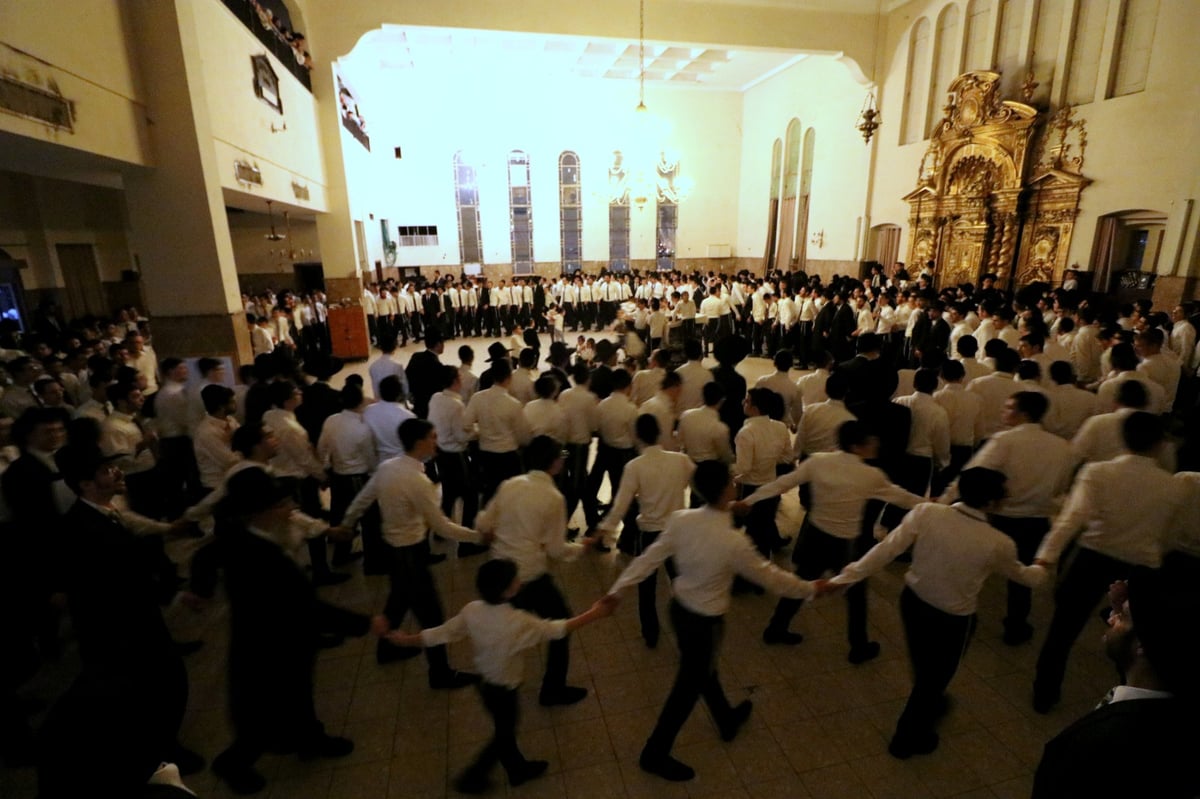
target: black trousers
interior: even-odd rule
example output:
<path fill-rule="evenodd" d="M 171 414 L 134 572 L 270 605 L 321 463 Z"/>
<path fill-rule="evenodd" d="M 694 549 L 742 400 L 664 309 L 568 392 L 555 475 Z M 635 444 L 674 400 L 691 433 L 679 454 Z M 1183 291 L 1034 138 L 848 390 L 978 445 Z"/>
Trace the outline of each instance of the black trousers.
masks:
<path fill-rule="evenodd" d="M 910 588 L 906 587 L 900 597 L 900 608 L 913 674 L 913 687 L 896 727 L 895 738 L 905 741 L 918 741 L 932 734 L 942 706 L 941 699 L 966 651 L 975 627 L 975 614 L 965 616 L 949 614 L 925 602 Z"/>
<path fill-rule="evenodd" d="M 931 457 L 911 455 L 906 453 L 903 457 L 903 469 L 898 484 L 903 488 L 918 496 L 924 497 L 929 492 L 931 481 L 934 477 L 934 463 Z M 882 521 L 885 527 L 889 530 L 894 529 L 907 513 L 906 509 L 889 504 L 885 509 Z"/>
<path fill-rule="evenodd" d="M 946 489 L 957 477 L 974 452 L 974 447 L 967 445 L 951 445 L 949 465 L 935 474 L 933 478 L 931 496 L 938 497 L 942 495 Z"/>
<path fill-rule="evenodd" d="M 348 475 L 333 473 L 330 476 L 330 523 L 335 526 L 340 525 L 353 499 L 369 480 L 370 475 L 366 473 Z M 364 558 L 373 555 L 370 560 L 382 560 L 384 556 L 379 548 L 383 545 L 381 529 L 381 519 L 376 504 L 361 518 Z M 334 543 L 334 559 L 339 560 L 349 556 L 352 549 L 352 541 Z"/>
<path fill-rule="evenodd" d="M 549 574 L 544 574 L 539 577 L 523 584 L 519 592 L 514 596 L 512 603 L 514 607 L 528 611 L 546 619 L 567 619 L 572 615 L 566 601 Z M 548 642 L 548 658 L 541 689 L 544 693 L 555 692 L 565 687 L 569 661 L 569 636 Z"/>
<path fill-rule="evenodd" d="M 479 450 L 479 465 L 481 480 L 482 503 L 485 507 L 495 494 L 501 483 L 510 478 L 520 475 L 523 470 L 520 456 L 517 451 L 498 453 Z"/>
<path fill-rule="evenodd" d="M 618 490 L 625 465 L 637 455 L 633 448 L 627 449 L 615 448 L 608 445 L 601 440 L 598 444 L 597 455 L 586 483 L 584 505 L 585 515 L 590 514 L 587 520 L 588 528 L 594 528 L 600 521 L 597 504 L 595 499 L 606 475 L 609 479 L 611 495 L 615 499 Z M 589 496 L 591 508 L 589 512 Z"/>
<path fill-rule="evenodd" d="M 444 515 L 451 516 L 456 502 L 460 497 L 463 501 L 462 526 L 473 527 L 479 504 L 479 496 L 472 475 L 471 469 L 465 452 L 449 452 L 439 449 L 435 461 L 442 488 L 442 500 L 441 505 Z"/>
<path fill-rule="evenodd" d="M 179 517 L 189 505 L 195 502 L 200 486 L 198 468 L 196 462 L 191 438 L 187 436 L 176 436 L 161 439 L 157 469 L 160 475 L 161 502 L 163 510 L 168 518 L 174 519 Z"/>
<path fill-rule="evenodd" d="M 322 513 L 319 482 L 314 478 L 306 477 L 297 481 L 295 485 L 295 495 L 296 501 L 301 511 L 314 518 L 320 518 Z M 325 537 L 309 538 L 306 543 L 310 558 L 313 577 L 319 577 L 330 574 L 326 541 Z"/>
<path fill-rule="evenodd" d="M 993 526 L 1013 539 L 1017 547 L 1019 560 L 1026 565 L 1032 564 L 1038 548 L 1043 538 L 1050 529 L 1050 519 L 1043 517 L 1031 517 L 1023 518 L 993 515 L 988 518 Z M 1027 625 L 1032 602 L 1032 590 L 1015 582 L 1009 581 L 1007 587 L 1007 614 L 1004 621 L 1005 630 L 1020 630 Z M 1108 584 L 1103 587 L 1107 590 Z"/>
<path fill-rule="evenodd" d="M 389 552 L 390 578 L 390 591 L 383 611 L 393 628 L 400 625 L 410 610 L 422 628 L 438 626 L 444 623 L 444 614 L 428 564 L 430 553 L 428 540 L 410 546 L 394 547 L 385 543 Z M 450 670 L 445 645 L 425 648 L 431 678 L 448 674 Z M 383 648 L 391 645 L 381 641 L 379 646 Z"/>
<path fill-rule="evenodd" d="M 793 552 L 792 558 L 797 576 L 808 581 L 818 579 L 827 572 L 839 573 L 843 567 L 857 559 L 870 548 L 871 542 L 860 536 L 855 539 L 845 539 L 828 534 L 811 524 L 806 519 Z M 846 589 L 847 613 L 847 633 L 850 646 L 855 649 L 868 643 L 867 624 L 867 581 L 863 580 Z M 780 598 L 767 629 L 785 631 L 805 601 L 800 599 Z"/>
<path fill-rule="evenodd" d="M 643 756 L 650 760 L 660 759 L 668 756 L 679 732 L 691 713 L 698 699 L 702 696 L 719 725 L 730 719 L 732 709 L 720 683 L 717 667 L 719 650 L 724 628 L 724 618 L 720 616 L 705 616 L 692 612 L 673 600 L 670 607 L 670 617 L 677 638 L 680 654 L 676 678 L 655 726 L 643 750 Z"/>
<path fill-rule="evenodd" d="M 781 541 L 776 520 L 776 515 L 781 502 L 781 497 L 774 497 L 757 502 L 751 506 L 750 512 L 745 518 L 744 525 L 747 533 L 760 553 L 769 558 L 772 551 L 779 548 Z M 740 497 L 744 499 L 758 490 L 762 486 L 742 485 Z"/>
<path fill-rule="evenodd" d="M 590 442 L 586 444 L 579 444 L 567 443 L 565 447 L 567 454 L 562 475 L 563 479 L 564 494 L 567 504 L 567 517 L 569 522 L 581 500 L 585 506 L 585 517 L 589 513 L 586 509 L 590 503 L 592 509 L 590 518 L 598 516 L 594 495 L 589 495 L 585 490 L 587 479 L 587 464 Z"/>
<path fill-rule="evenodd" d="M 1057 695 L 1060 691 L 1071 647 L 1091 618 L 1097 606 L 1107 594 L 1110 585 L 1115 581 L 1129 578 L 1136 573 L 1151 571 L 1146 567 L 1136 566 L 1090 549 L 1077 547 L 1055 592 L 1055 610 L 1037 662 L 1035 678 L 1035 693 Z"/>
<path fill-rule="evenodd" d="M 500 762 L 510 777 L 518 775 L 528 762 L 517 747 L 516 730 L 519 714 L 519 697 L 517 689 L 482 682 L 478 687 L 485 708 L 492 719 L 494 730 L 493 737 L 463 774 L 464 778 L 473 779 L 486 778 L 496 762 Z"/>

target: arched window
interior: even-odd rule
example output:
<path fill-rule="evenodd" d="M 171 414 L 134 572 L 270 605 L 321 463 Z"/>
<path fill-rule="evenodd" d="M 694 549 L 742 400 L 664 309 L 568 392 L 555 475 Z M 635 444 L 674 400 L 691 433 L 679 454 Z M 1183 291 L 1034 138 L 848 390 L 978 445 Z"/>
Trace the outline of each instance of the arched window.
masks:
<path fill-rule="evenodd" d="M 630 220 L 628 171 L 624 163 L 623 152 L 614 149 L 608 174 L 609 186 L 609 270 L 619 272 L 627 272 L 630 267 Z"/>
<path fill-rule="evenodd" d="M 484 263 L 479 218 L 479 197 L 475 167 L 466 162 L 463 151 L 458 151 L 453 158 L 456 198 L 459 226 L 460 259 L 463 265 Z"/>
<path fill-rule="evenodd" d="M 785 134 L 784 155 L 784 163 L 779 221 L 780 230 L 775 262 L 776 268 L 787 270 L 790 269 L 795 250 L 797 209 L 801 174 L 802 130 L 799 119 L 793 118 L 789 123 Z"/>
<path fill-rule="evenodd" d="M 926 128 L 925 121 L 928 104 L 927 100 L 931 68 L 930 58 L 931 42 L 931 28 L 928 18 L 922 17 L 915 23 L 910 34 L 904 109 L 904 116 L 901 137 L 901 144 L 908 144 L 921 141 Z"/>
<path fill-rule="evenodd" d="M 806 262 L 812 182 L 814 164 L 815 132 L 810 126 L 805 133 L 803 143 L 803 156 L 801 176 L 798 221 L 798 263 L 797 268 L 801 271 L 806 270 Z"/>
<path fill-rule="evenodd" d="M 991 0 L 973 0 L 968 6 L 964 66 L 964 71 L 986 70 L 991 65 L 991 18 L 992 4 Z"/>
<path fill-rule="evenodd" d="M 563 151 L 559 158 L 559 172 L 561 247 L 562 268 L 565 273 L 572 274 L 579 271 L 582 266 L 582 217 L 580 164 L 578 155 L 571 151 Z"/>
<path fill-rule="evenodd" d="M 1024 14 L 1025 0 L 1000 0 L 999 37 L 995 65 L 996 70 L 1002 73 L 1001 86 L 1002 96 L 1006 97 L 1015 95 L 1023 80 L 1027 65 L 1022 48 L 1022 27 Z"/>
<path fill-rule="evenodd" d="M 933 83 L 929 93 L 926 134 L 927 139 L 942 117 L 942 109 L 950 83 L 960 74 L 959 35 L 959 14 L 958 7 L 952 3 L 946 6 L 938 18 L 936 43 L 934 56 Z"/>
<path fill-rule="evenodd" d="M 1055 73 L 1066 4 L 1065 0 L 1040 0 L 1035 19 L 1033 70 L 1039 84 L 1032 98 L 1035 104 L 1042 105 L 1049 101 L 1051 88 L 1059 77 Z"/>
<path fill-rule="evenodd" d="M 1072 39 L 1072 50 L 1068 65 L 1067 88 L 1067 103 L 1074 105 L 1089 103 L 1095 99 L 1102 48 L 1109 6 L 1109 2 L 1088 2 L 1079 4 Z"/>
<path fill-rule="evenodd" d="M 532 207 L 530 193 L 529 157 L 524 151 L 514 150 L 509 155 L 508 161 L 512 266 L 514 275 L 531 275 L 533 271 Z"/>
<path fill-rule="evenodd" d="M 775 254 L 779 225 L 780 196 L 781 186 L 783 141 L 777 138 L 772 145 L 771 168 L 769 190 L 769 209 L 767 235 L 764 256 L 764 274 L 768 273 L 774 268 Z"/>
<path fill-rule="evenodd" d="M 658 271 L 669 271 L 674 270 L 678 221 L 678 208 L 677 181 L 679 177 L 680 164 L 678 155 L 663 150 L 660 155 L 656 168 L 656 265 Z"/>
<path fill-rule="evenodd" d="M 1159 0 L 1127 0 L 1119 31 L 1116 72 L 1111 96 L 1121 96 L 1139 92 L 1145 89 L 1155 33 L 1159 4 Z"/>

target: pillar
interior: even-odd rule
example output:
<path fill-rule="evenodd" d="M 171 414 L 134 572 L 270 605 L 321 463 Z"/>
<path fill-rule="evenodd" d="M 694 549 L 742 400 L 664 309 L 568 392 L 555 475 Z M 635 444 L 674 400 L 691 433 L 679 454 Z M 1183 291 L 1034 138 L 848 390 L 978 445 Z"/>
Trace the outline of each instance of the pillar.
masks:
<path fill-rule="evenodd" d="M 145 87 L 152 150 L 155 162 L 151 169 L 128 176 L 126 186 L 132 248 L 141 274 L 145 301 L 151 317 L 156 350 L 162 357 L 228 356 L 238 365 L 252 360 L 248 329 L 243 311 L 205 92 L 199 44 L 190 0 L 157 0 L 129 4 L 133 34 Z"/>

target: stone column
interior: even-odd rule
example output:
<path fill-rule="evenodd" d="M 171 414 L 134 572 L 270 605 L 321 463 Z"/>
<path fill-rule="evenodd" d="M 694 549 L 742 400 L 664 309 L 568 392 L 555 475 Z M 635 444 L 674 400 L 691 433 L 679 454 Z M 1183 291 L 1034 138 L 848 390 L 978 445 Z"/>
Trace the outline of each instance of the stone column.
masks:
<path fill-rule="evenodd" d="M 129 4 L 130 16 L 148 103 L 146 111 L 155 163 L 151 169 L 127 176 L 126 189 L 132 248 L 141 272 L 144 296 L 152 321 L 156 351 L 162 357 L 228 356 L 238 365 L 252 360 L 249 336 L 242 305 L 204 88 L 203 64 L 192 10 L 194 0 L 156 0 Z"/>

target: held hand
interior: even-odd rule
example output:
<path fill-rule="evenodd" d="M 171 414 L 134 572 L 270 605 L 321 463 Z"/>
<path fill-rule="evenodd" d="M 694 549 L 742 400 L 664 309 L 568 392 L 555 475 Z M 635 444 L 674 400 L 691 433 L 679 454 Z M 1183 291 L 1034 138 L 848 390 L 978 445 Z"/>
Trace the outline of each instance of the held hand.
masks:
<path fill-rule="evenodd" d="M 599 599 L 594 602 L 590 609 L 592 613 L 601 618 L 609 616 L 615 611 L 616 605 L 616 601 L 610 601 L 610 597 L 606 596 Z"/>
<path fill-rule="evenodd" d="M 396 630 L 386 634 L 382 637 L 394 645 L 405 647 L 419 647 L 423 646 L 420 634 L 407 634 L 400 630 Z"/>
<path fill-rule="evenodd" d="M 372 617 L 370 627 L 371 634 L 377 637 L 384 637 L 388 635 L 390 630 L 390 622 L 385 615 L 380 614 Z"/>
<path fill-rule="evenodd" d="M 1124 580 L 1119 580 L 1112 583 L 1109 588 L 1108 597 L 1111 608 L 1115 611 L 1121 611 L 1128 600 L 1128 583 Z"/>
<path fill-rule="evenodd" d="M 491 546 L 496 539 L 495 531 L 488 531 L 479 533 L 483 545 L 487 546 Z"/>
<path fill-rule="evenodd" d="M 171 522 L 169 526 L 169 533 L 176 535 L 184 535 L 195 536 L 200 532 L 198 524 L 183 518 L 181 518 Z"/>
<path fill-rule="evenodd" d="M 1048 561 L 1040 558 L 1034 559 L 1033 565 L 1041 567 L 1048 570 L 1052 569 L 1056 564 L 1052 561 Z"/>
<path fill-rule="evenodd" d="M 326 536 L 330 539 L 336 542 L 347 542 L 352 540 L 355 535 L 355 529 L 344 525 L 330 526 L 326 532 Z"/>

